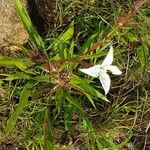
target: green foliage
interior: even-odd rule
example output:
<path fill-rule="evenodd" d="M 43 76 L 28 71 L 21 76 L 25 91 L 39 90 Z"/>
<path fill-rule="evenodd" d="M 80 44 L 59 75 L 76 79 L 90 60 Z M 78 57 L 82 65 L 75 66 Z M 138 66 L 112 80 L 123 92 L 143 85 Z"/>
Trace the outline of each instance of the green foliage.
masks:
<path fill-rule="evenodd" d="M 70 44 L 69 43 L 73 35 L 74 31 L 74 20 L 69 26 L 67 30 L 63 33 L 56 39 L 54 40 L 53 45 L 53 49 L 55 54 L 60 53 L 58 54 L 62 57 L 65 57 L 65 52 L 67 49 L 66 44 Z"/>
<path fill-rule="evenodd" d="M 148 64 L 148 60 L 150 56 L 149 48 L 147 44 L 145 43 L 143 43 L 137 50 L 137 56 L 140 63 L 142 67 L 146 67 Z"/>
<path fill-rule="evenodd" d="M 25 69 L 26 69 L 30 66 L 34 64 L 31 60 L 23 58 L 14 58 L 6 56 L 0 56 L 0 65 L 3 66 L 15 66 L 19 68 L 20 70 L 25 71 Z"/>
<path fill-rule="evenodd" d="M 94 107 L 95 107 L 95 105 L 93 99 L 95 97 L 97 97 L 101 99 L 102 100 L 109 102 L 108 99 L 95 89 L 91 86 L 89 84 L 87 81 L 81 78 L 74 75 L 71 77 L 71 82 L 70 82 L 73 88 L 78 90 L 82 93 L 84 94 Z"/>
<path fill-rule="evenodd" d="M 93 42 L 94 42 L 97 35 L 98 34 L 93 34 L 83 45 L 81 49 L 81 53 L 85 53 L 89 48 Z"/>
<path fill-rule="evenodd" d="M 39 83 L 44 84 L 50 83 L 50 91 L 44 96 L 49 95 L 54 96 L 54 101 L 51 96 L 47 97 L 45 102 L 48 106 L 52 102 L 56 106 L 55 113 L 51 115 L 54 116 L 51 118 L 49 117 L 50 113 L 49 111 L 49 107 L 44 108 L 45 115 L 43 131 L 43 142 L 38 143 L 46 149 L 49 147 L 53 148 L 52 139 L 51 126 L 48 126 L 53 122 L 52 118 L 54 119 L 58 116 L 63 109 L 65 110 L 64 115 L 64 119 L 65 123 L 64 123 L 66 130 L 70 130 L 71 126 L 70 122 L 72 119 L 73 114 L 77 111 L 83 115 L 87 115 L 82 104 L 72 93 L 72 89 L 77 90 L 79 95 L 86 97 L 95 108 L 94 99 L 104 100 L 108 102 L 107 98 L 90 85 L 89 84 L 86 79 L 81 78 L 72 74 L 77 65 L 73 66 L 74 62 L 69 58 L 70 60 L 63 63 L 63 65 L 59 68 L 55 68 L 55 64 L 53 65 L 49 58 L 48 54 L 44 52 L 45 48 L 44 43 L 42 39 L 39 35 L 35 28 L 34 28 L 32 23 L 27 12 L 22 4 L 21 0 L 16 0 L 16 7 L 19 15 L 23 23 L 25 28 L 29 35 L 31 39 L 30 39 L 33 45 L 37 49 L 32 49 L 28 50 L 22 46 L 22 52 L 26 55 L 22 58 L 16 58 L 4 56 L 0 56 L 0 65 L 5 66 L 10 66 L 19 68 L 19 70 L 14 70 L 14 72 L 6 74 L 1 74 L 3 81 L 9 81 L 24 80 L 25 84 L 21 93 L 20 92 L 20 97 L 19 102 L 15 109 L 11 114 L 7 121 L 6 134 L 10 133 L 14 127 L 17 121 L 18 117 L 22 112 L 25 107 L 27 106 L 29 97 L 31 92 L 33 93 L 33 88 L 32 90 L 33 85 L 38 87 Z M 54 57 L 50 59 L 60 61 L 64 58 L 72 57 L 78 57 L 78 55 L 75 56 L 73 50 L 75 45 L 72 39 L 74 32 L 74 21 L 72 21 L 67 30 L 61 34 L 53 41 L 52 46 L 53 44 L 52 50 Z M 54 71 L 49 68 L 52 71 L 47 74 L 44 69 L 44 65 L 50 67 L 50 65 L 54 67 Z M 84 44 L 83 49 L 87 49 L 91 44 L 93 40 L 88 40 L 88 42 Z M 66 71 L 68 75 L 69 73 L 69 77 L 67 76 L 62 79 L 61 74 Z M 80 61 L 74 61 L 78 64 Z M 37 66 L 32 68 L 35 64 Z M 95 38 L 95 35 L 91 36 Z M 69 70 L 65 70 L 66 67 Z"/>
<path fill-rule="evenodd" d="M 21 114 L 23 110 L 27 105 L 28 103 L 28 99 L 30 95 L 32 89 L 35 83 L 33 82 L 28 82 L 23 88 L 22 92 L 20 94 L 19 102 L 17 106 L 13 112 L 12 111 L 11 115 L 7 121 L 6 134 L 8 134 L 14 127 L 16 123 L 17 119 L 20 113 Z"/>
<path fill-rule="evenodd" d="M 19 15 L 24 26 L 30 37 L 33 42 L 33 44 L 35 44 L 39 50 L 44 50 L 45 48 L 45 47 L 44 43 L 42 39 L 34 27 L 28 14 L 22 3 L 22 0 L 15 0 L 16 4 L 16 7 Z"/>
<path fill-rule="evenodd" d="M 0 73 L 0 107 L 4 105 L 1 112 L 7 113 L 11 110 L 10 116 L 6 119 L 7 121 L 4 134 L 8 137 L 12 135 L 9 132 L 18 130 L 22 139 L 27 149 L 31 149 L 35 150 L 40 149 L 48 149 L 63 150 L 62 146 L 56 145 L 59 134 L 62 135 L 64 133 L 55 133 L 57 129 L 62 128 L 63 132 L 67 132 L 70 139 L 80 141 L 83 149 L 96 150 L 110 150 L 129 149 L 128 144 L 134 144 L 131 139 L 132 135 L 134 139 L 138 138 L 138 131 L 144 130 L 144 133 L 148 134 L 150 126 L 149 120 L 147 120 L 149 111 L 149 79 L 150 57 L 149 53 L 150 41 L 148 33 L 148 19 L 142 18 L 143 25 L 139 26 L 141 19 L 140 13 L 134 16 L 137 19 L 129 21 L 129 25 L 121 29 L 115 25 L 113 27 L 109 24 L 115 24 L 113 19 L 119 17 L 121 12 L 127 12 L 126 8 L 129 7 L 129 1 L 125 2 L 125 8 L 122 3 L 113 1 L 105 1 L 101 2 L 97 0 L 89 0 L 83 3 L 79 1 L 67 1 L 67 0 L 56 2 L 60 24 L 54 31 L 50 31 L 49 37 L 45 39 L 40 36 L 34 27 L 28 14 L 23 5 L 21 0 L 16 0 L 16 8 L 24 26 L 30 37 L 30 44 L 26 47 L 21 46 L 21 56 L 17 57 L 0 56 L 0 66 L 5 66 L 5 70 Z M 112 76 L 112 88 L 107 98 L 100 92 L 100 84 L 95 84 L 98 80 L 93 80 L 85 75 L 81 74 L 77 69 L 90 65 L 99 64 L 107 52 L 106 50 L 112 42 L 115 46 L 115 59 L 114 63 L 118 65 L 122 68 L 123 74 L 120 79 L 116 78 Z M 17 105 L 14 96 L 20 96 Z M 102 42 L 102 45 L 95 46 L 95 42 Z M 147 11 L 143 9 L 143 15 Z M 20 124 L 24 125 L 23 130 Z M 74 136 L 75 131 L 78 135 Z M 46 45 L 43 41 L 47 41 Z M 32 100 L 28 101 L 29 97 Z M 138 145 L 134 147 L 141 147 Z"/>

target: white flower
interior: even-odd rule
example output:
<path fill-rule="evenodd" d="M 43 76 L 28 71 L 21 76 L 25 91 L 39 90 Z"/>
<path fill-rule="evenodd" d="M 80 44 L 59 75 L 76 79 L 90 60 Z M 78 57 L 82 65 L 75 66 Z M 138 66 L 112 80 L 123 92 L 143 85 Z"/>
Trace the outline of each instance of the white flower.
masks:
<path fill-rule="evenodd" d="M 110 78 L 108 74 L 107 75 L 107 70 L 111 71 L 113 73 L 111 74 L 118 75 L 122 74 L 122 73 L 117 66 L 113 66 L 112 64 L 113 60 L 113 47 L 111 46 L 109 51 L 106 57 L 102 63 L 101 65 L 96 65 L 86 69 L 78 69 L 82 72 L 93 77 L 99 77 L 100 81 L 105 92 L 105 95 L 109 92 L 110 88 Z"/>

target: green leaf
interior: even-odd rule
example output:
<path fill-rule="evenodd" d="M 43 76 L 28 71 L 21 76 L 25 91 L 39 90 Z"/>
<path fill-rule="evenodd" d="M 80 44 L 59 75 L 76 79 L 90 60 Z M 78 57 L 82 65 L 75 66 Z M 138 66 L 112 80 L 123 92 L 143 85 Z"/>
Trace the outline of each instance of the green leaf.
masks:
<path fill-rule="evenodd" d="M 20 70 L 25 71 L 25 69 L 26 69 L 30 66 L 34 64 L 33 62 L 28 59 L 20 58 L 14 58 L 6 56 L 0 56 L 0 66 L 15 66 L 19 68 Z"/>
<path fill-rule="evenodd" d="M 69 26 L 66 32 L 60 35 L 58 39 L 61 41 L 70 41 L 71 37 L 72 38 L 74 31 L 74 21 L 72 21 L 72 22 Z"/>
<path fill-rule="evenodd" d="M 93 132 L 93 134 L 95 130 L 92 124 L 88 118 L 86 117 L 84 117 L 82 121 L 83 127 L 87 132 Z"/>
<path fill-rule="evenodd" d="M 70 78 L 70 82 L 73 84 L 77 84 L 82 83 L 84 82 L 88 84 L 89 82 L 90 84 L 90 81 L 82 78 L 74 74 L 72 74 Z"/>
<path fill-rule="evenodd" d="M 43 129 L 44 137 L 43 141 L 44 139 L 43 143 L 44 147 L 43 148 L 47 150 L 47 149 L 54 150 L 54 146 L 52 134 L 52 126 L 51 122 L 52 122 L 50 115 L 51 112 L 50 111 L 49 107 L 46 107 L 45 109 L 44 124 Z"/>
<path fill-rule="evenodd" d="M 137 50 L 137 53 L 138 59 L 142 66 L 145 66 L 148 60 L 148 58 L 150 55 L 149 46 L 148 48 L 147 44 L 143 43 Z"/>
<path fill-rule="evenodd" d="M 50 83 L 51 82 L 50 79 L 50 75 L 48 74 L 44 74 L 46 75 L 40 75 L 33 78 L 32 79 L 39 82 L 46 82 Z"/>
<path fill-rule="evenodd" d="M 137 33 L 129 32 L 127 35 L 128 40 L 131 42 L 138 41 L 138 34 Z"/>
<path fill-rule="evenodd" d="M 95 109 L 95 107 L 96 107 L 92 98 L 92 95 L 88 93 L 90 92 L 88 91 L 83 88 L 79 86 L 81 82 L 77 84 L 75 84 L 71 83 L 72 87 L 77 90 L 84 94 L 88 99 Z M 88 85 L 86 82 L 84 83 L 87 85 Z M 84 84 L 83 81 L 82 83 Z M 94 90 L 94 92 L 95 92 L 95 91 Z"/>
<path fill-rule="evenodd" d="M 55 91 L 56 91 L 55 94 L 55 98 L 56 108 L 57 114 L 59 114 L 62 107 L 63 101 L 65 97 L 64 96 L 64 91 L 63 87 L 59 86 L 58 86 Z"/>
<path fill-rule="evenodd" d="M 24 6 L 23 5 L 22 0 L 16 0 L 16 8 L 23 24 L 25 28 L 33 42 L 37 47 L 39 50 L 43 50 L 45 49 L 45 45 L 42 39 L 34 27 L 28 14 Z"/>
<path fill-rule="evenodd" d="M 65 43 L 69 42 L 73 35 L 74 31 L 74 20 L 69 26 L 66 32 L 62 33 L 53 43 L 53 47 L 54 51 L 63 51 L 63 47 L 64 43 Z"/>
<path fill-rule="evenodd" d="M 109 102 L 109 100 L 102 94 L 96 90 L 96 89 L 89 85 L 90 82 L 89 82 L 86 80 L 79 77 L 75 75 L 72 75 L 71 79 L 70 77 L 70 84 L 75 88 L 84 94 L 89 99 L 93 106 L 93 102 L 91 97 L 90 99 L 91 95 L 93 97 L 97 97 L 105 101 Z"/>
<path fill-rule="evenodd" d="M 77 85 L 79 86 L 86 91 L 92 95 L 92 96 L 101 98 L 101 99 L 106 101 L 109 102 L 106 97 L 95 89 L 91 86 L 88 84 L 82 83 L 84 84 L 81 83 Z"/>
<path fill-rule="evenodd" d="M 71 129 L 72 123 L 72 118 L 74 111 L 74 106 L 71 104 L 70 104 L 66 106 L 65 109 L 64 114 L 64 118 L 65 130 L 67 130 L 67 131 Z"/>
<path fill-rule="evenodd" d="M 66 94 L 66 100 L 71 104 L 81 111 L 82 113 L 86 113 L 85 112 L 81 105 L 77 100 L 78 99 L 73 98 L 68 91 Z"/>
<path fill-rule="evenodd" d="M 6 133 L 8 134 L 14 127 L 18 118 L 18 117 L 22 112 L 25 107 L 26 107 L 28 103 L 28 99 L 30 95 L 32 87 L 34 86 L 34 82 L 28 82 L 24 87 L 20 95 L 20 98 L 19 103 L 15 109 L 12 113 L 8 120 L 7 121 Z"/>
<path fill-rule="evenodd" d="M 92 104 L 94 108 L 96 108 L 93 100 L 90 94 L 79 86 L 77 85 L 72 85 L 73 88 L 79 91 L 85 95 L 91 103 Z"/>
<path fill-rule="evenodd" d="M 6 80 L 10 81 L 20 79 L 30 79 L 30 76 L 21 72 L 19 72 L 15 74 L 0 74 L 0 76 L 4 76 L 5 78 L 2 80 Z"/>
<path fill-rule="evenodd" d="M 109 43 L 108 43 L 95 53 L 87 55 L 79 55 L 79 58 L 82 59 L 89 59 L 98 58 L 106 55 L 106 51 L 102 51 L 105 49 L 109 46 L 111 42 Z"/>
<path fill-rule="evenodd" d="M 81 49 L 81 53 L 85 53 L 91 46 L 92 43 L 94 42 L 97 35 L 98 34 L 93 34 L 83 45 Z"/>

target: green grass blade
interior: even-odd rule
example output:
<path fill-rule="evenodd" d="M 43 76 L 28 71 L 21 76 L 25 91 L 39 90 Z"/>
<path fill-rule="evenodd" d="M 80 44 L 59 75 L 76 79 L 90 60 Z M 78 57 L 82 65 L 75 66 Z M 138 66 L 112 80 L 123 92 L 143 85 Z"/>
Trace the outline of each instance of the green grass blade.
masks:
<path fill-rule="evenodd" d="M 64 99 L 65 98 L 64 95 L 64 91 L 63 87 L 59 86 L 58 86 L 55 93 L 55 97 L 56 107 L 57 114 L 59 114 L 63 106 L 62 107 Z"/>
<path fill-rule="evenodd" d="M 71 104 L 70 104 L 65 107 L 64 116 L 64 120 L 65 130 L 67 130 L 67 131 L 71 129 L 72 123 L 72 119 L 74 111 L 75 110 L 73 105 Z"/>
<path fill-rule="evenodd" d="M 6 133 L 9 133 L 14 127 L 16 123 L 18 117 L 21 113 L 23 109 L 27 106 L 28 102 L 28 99 L 30 95 L 31 89 L 34 85 L 34 82 L 28 82 L 24 87 L 20 95 L 20 99 L 19 103 L 16 108 L 7 121 Z"/>
<path fill-rule="evenodd" d="M 68 91 L 66 94 L 66 100 L 71 104 L 81 111 L 83 114 L 85 112 L 82 106 L 81 105 L 77 100 L 78 99 L 73 98 Z"/>

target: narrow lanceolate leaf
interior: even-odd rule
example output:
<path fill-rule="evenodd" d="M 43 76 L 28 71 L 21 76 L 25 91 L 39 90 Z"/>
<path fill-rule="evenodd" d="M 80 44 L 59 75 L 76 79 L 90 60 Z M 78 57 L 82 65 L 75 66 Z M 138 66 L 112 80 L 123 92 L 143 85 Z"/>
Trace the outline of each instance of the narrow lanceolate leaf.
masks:
<path fill-rule="evenodd" d="M 93 106 L 95 109 L 96 107 L 92 98 L 90 94 L 84 90 L 84 89 L 77 85 L 72 85 L 73 88 L 79 91 L 85 95 Z"/>
<path fill-rule="evenodd" d="M 8 120 L 7 121 L 6 133 L 9 133 L 14 127 L 16 123 L 18 116 L 22 113 L 23 109 L 27 106 L 28 103 L 28 99 L 30 95 L 31 89 L 34 85 L 34 83 L 32 82 L 28 82 L 24 87 L 20 95 L 20 98 L 19 103 L 15 109 L 12 113 Z"/>
<path fill-rule="evenodd" d="M 57 50 L 61 51 L 63 50 L 62 47 L 63 49 L 63 44 L 69 42 L 73 35 L 74 31 L 74 20 L 69 26 L 67 30 L 65 31 L 67 32 L 62 33 L 53 43 L 53 47 L 54 51 L 59 51 Z"/>
<path fill-rule="evenodd" d="M 2 75 L 2 80 L 13 81 L 11 80 L 24 79 L 30 79 L 30 76 L 21 72 L 19 72 L 15 74 L 0 74 L 1 77 Z"/>
<path fill-rule="evenodd" d="M 34 64 L 33 62 L 27 59 L 19 58 L 14 58 L 6 56 L 0 56 L 0 66 L 15 66 L 22 70 L 24 70 L 28 68 L 30 66 Z"/>
<path fill-rule="evenodd" d="M 16 3 L 16 8 L 23 24 L 30 37 L 35 45 L 36 45 L 39 50 L 44 50 L 45 47 L 44 43 L 42 39 L 34 27 L 28 14 L 24 6 L 23 5 L 22 0 L 17 0 L 15 1 Z"/>
<path fill-rule="evenodd" d="M 93 34 L 83 45 L 81 49 L 81 53 L 85 53 L 90 47 L 93 43 L 97 35 L 98 34 Z"/>
<path fill-rule="evenodd" d="M 75 108 L 72 104 L 70 104 L 65 107 L 64 116 L 64 122 L 65 128 L 66 130 L 70 130 L 72 125 L 72 120 L 73 114 L 75 111 L 74 107 Z"/>
<path fill-rule="evenodd" d="M 96 98 L 96 97 L 101 99 L 102 100 L 109 102 L 109 100 L 102 94 L 95 89 L 91 86 L 89 84 L 83 83 L 84 84 L 81 83 L 77 85 L 83 90 L 82 93 L 84 91 L 89 94 L 92 98 Z M 87 95 L 86 94 L 86 96 L 87 96 Z"/>
<path fill-rule="evenodd" d="M 93 106 L 93 103 L 91 99 L 93 98 L 97 98 L 96 97 L 101 99 L 102 100 L 109 102 L 109 101 L 104 95 L 99 92 L 94 88 L 91 86 L 90 86 L 88 81 L 77 76 L 73 75 L 71 78 L 70 85 L 71 83 L 72 87 L 78 90 L 84 94 L 89 99 Z M 89 98 L 90 96 L 90 100 Z"/>
<path fill-rule="evenodd" d="M 40 82 L 45 82 L 50 83 L 51 81 L 49 74 L 44 74 L 46 75 L 41 75 L 31 78 L 34 80 Z"/>
<path fill-rule="evenodd" d="M 85 112 L 83 108 L 79 102 L 78 103 L 77 99 L 73 98 L 68 91 L 66 95 L 66 100 L 76 108 L 79 109 L 83 114 Z"/>

